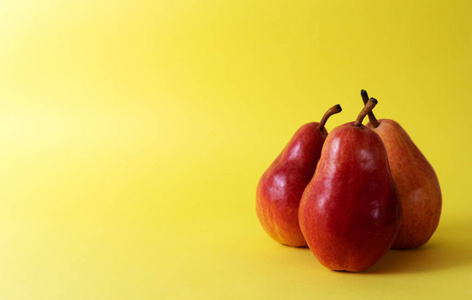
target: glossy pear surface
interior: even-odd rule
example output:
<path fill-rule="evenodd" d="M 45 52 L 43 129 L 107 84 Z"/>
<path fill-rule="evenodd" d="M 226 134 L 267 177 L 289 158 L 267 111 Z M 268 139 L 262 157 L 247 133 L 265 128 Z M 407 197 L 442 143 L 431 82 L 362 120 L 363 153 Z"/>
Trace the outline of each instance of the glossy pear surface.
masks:
<path fill-rule="evenodd" d="M 367 126 L 373 129 L 382 139 L 387 151 L 391 173 L 396 184 L 403 210 L 403 221 L 393 247 L 397 249 L 418 247 L 426 243 L 431 237 L 435 231 L 438 225 L 440 217 L 442 205 L 442 197 L 439 182 L 436 174 L 433 168 L 425 157 L 411 139 L 407 133 L 397 122 L 387 119 L 380 119 L 379 126 L 375 128 L 369 123 Z"/>
<path fill-rule="evenodd" d="M 377 262 L 391 247 L 399 230 L 401 219 L 401 208 L 393 178 L 390 173 L 386 151 L 382 141 L 376 133 L 364 126 L 354 127 L 352 122 L 333 129 L 327 138 L 323 147 L 322 152 L 314 177 L 306 188 L 301 201 L 299 211 L 300 226 L 309 247 L 320 263 L 332 270 L 358 272 L 365 270 Z"/>
<path fill-rule="evenodd" d="M 256 202 L 256 207 L 257 215 L 265 231 L 275 240 L 283 244 L 298 247 L 307 246 L 299 226 L 298 215 L 298 209 L 301 197 L 306 186 L 312 178 L 320 156 L 322 147 L 328 133 L 324 127 L 320 130 L 317 122 L 311 122 L 300 127 L 280 154 L 265 172 L 260 179 L 257 189 Z"/>

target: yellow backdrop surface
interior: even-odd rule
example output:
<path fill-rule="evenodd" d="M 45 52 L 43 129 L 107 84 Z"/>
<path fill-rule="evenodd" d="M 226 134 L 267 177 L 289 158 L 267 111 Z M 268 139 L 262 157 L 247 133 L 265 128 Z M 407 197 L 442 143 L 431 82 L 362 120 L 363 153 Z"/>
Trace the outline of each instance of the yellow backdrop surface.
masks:
<path fill-rule="evenodd" d="M 472 75 L 472 6 L 469 1 L 246 1 L 193 0 L 161 1 L 4 1 L 0 2 L 0 299 L 350 299 L 469 299 L 472 295 L 471 151 Z M 437 171 L 443 194 L 443 213 L 438 230 L 427 245 L 412 251 L 391 251 L 370 270 L 360 274 L 335 273 L 321 266 L 308 249 L 295 249 L 277 244 L 264 233 L 255 215 L 255 189 L 260 176 L 301 124 L 319 120 L 326 109 L 339 102 L 345 110 L 328 121 L 327 130 L 354 119 L 362 107 L 359 89 L 363 88 L 380 101 L 375 110 L 378 117 L 396 119 L 409 133 Z"/>

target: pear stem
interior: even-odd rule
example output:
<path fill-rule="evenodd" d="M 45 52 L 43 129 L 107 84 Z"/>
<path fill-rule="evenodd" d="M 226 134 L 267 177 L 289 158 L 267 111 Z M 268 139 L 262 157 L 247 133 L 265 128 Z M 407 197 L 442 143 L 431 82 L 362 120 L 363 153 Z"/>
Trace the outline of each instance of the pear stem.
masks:
<path fill-rule="evenodd" d="M 362 123 L 363 120 L 368 113 L 371 112 L 378 102 L 375 98 L 370 98 L 362 110 L 359 114 L 355 122 L 354 123 L 354 127 L 361 127 Z"/>
<path fill-rule="evenodd" d="M 323 130 L 324 127 L 328 119 L 331 115 L 336 114 L 342 111 L 342 109 L 340 105 L 338 104 L 332 107 L 327 111 L 326 112 L 322 118 L 318 126 L 317 126 L 319 130 Z"/>
<path fill-rule="evenodd" d="M 378 120 L 376 118 L 372 111 L 368 113 L 368 117 L 370 122 L 373 126 L 375 128 L 377 128 L 380 124 Z M 364 103 L 364 105 L 366 105 L 369 99 L 367 92 L 368 91 L 366 91 L 362 89 L 361 91 L 361 95 Z"/>

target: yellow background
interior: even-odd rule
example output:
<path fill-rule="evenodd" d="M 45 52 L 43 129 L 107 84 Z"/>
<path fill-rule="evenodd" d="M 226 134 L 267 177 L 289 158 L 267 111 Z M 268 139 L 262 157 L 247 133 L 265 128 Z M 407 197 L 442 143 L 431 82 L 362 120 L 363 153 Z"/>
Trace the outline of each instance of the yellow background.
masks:
<path fill-rule="evenodd" d="M 471 154 L 472 72 L 472 6 L 469 1 L 231 1 L 209 0 L 143 1 L 0 1 L 0 299 L 350 299 L 464 299 L 472 296 Z M 255 191 L 258 179 L 300 125 L 319 120 L 326 109 L 339 102 L 345 110 L 328 121 L 327 130 L 354 119 L 362 107 L 359 89 L 363 88 L 380 101 L 375 110 L 378 118 L 391 118 L 400 122 L 433 165 L 440 180 L 444 201 L 442 218 L 437 232 L 426 246 L 410 251 L 392 251 L 364 274 L 335 273 L 322 267 L 308 249 L 295 249 L 279 245 L 264 233 L 255 214 Z"/>

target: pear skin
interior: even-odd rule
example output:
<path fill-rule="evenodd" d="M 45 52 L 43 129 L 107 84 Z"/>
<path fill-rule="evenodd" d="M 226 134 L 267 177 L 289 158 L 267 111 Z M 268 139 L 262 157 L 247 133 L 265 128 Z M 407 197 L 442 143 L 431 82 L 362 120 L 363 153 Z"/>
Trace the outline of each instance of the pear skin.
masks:
<path fill-rule="evenodd" d="M 341 107 L 337 105 L 327 111 L 320 123 L 312 122 L 304 125 L 300 127 L 280 154 L 260 178 L 257 188 L 256 199 L 256 210 L 258 218 L 263 228 L 267 233 L 271 237 L 276 241 L 285 245 L 296 247 L 304 247 L 307 245 L 299 226 L 298 215 L 298 209 L 301 197 L 306 186 L 312 178 L 320 156 L 322 147 L 328 133 L 324 125 L 329 116 L 333 114 L 341 111 Z"/>
<path fill-rule="evenodd" d="M 442 207 L 442 197 L 439 182 L 436 174 L 433 168 L 426 158 L 414 143 L 406 132 L 397 122 L 387 119 L 380 119 L 378 126 L 374 128 L 372 124 L 367 124 L 367 126 L 373 129 L 382 139 L 386 148 L 391 172 L 398 191 L 403 210 L 403 220 L 397 237 L 392 248 L 399 249 L 415 248 L 425 244 L 431 237 L 437 228 L 439 223 Z"/>

